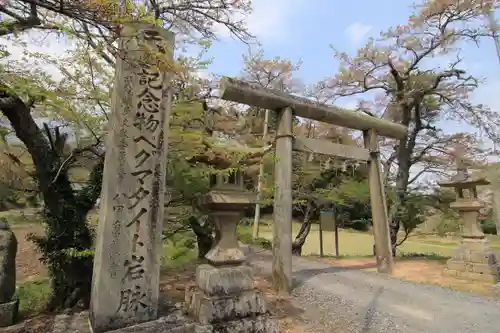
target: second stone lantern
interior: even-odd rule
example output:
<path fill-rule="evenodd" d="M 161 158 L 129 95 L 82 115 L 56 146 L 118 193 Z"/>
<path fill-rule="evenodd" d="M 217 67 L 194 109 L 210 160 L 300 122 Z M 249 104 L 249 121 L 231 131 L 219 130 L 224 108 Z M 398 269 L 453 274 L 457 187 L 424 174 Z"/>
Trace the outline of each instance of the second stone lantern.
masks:
<path fill-rule="evenodd" d="M 256 199 L 255 193 L 244 189 L 243 174 L 239 169 L 227 175 L 218 174 L 211 176 L 211 187 L 209 192 L 201 198 L 200 206 L 204 208 L 214 220 L 216 228 L 215 244 L 205 257 L 209 263 L 197 266 L 195 286 L 186 292 L 186 311 L 195 317 L 199 326 L 197 332 L 219 332 L 278 333 L 277 323 L 269 315 L 265 298 L 261 291 L 256 288 L 254 281 L 253 268 L 244 264 L 247 258 L 238 243 L 236 230 L 245 210 L 253 205 Z"/>
<path fill-rule="evenodd" d="M 490 249 L 489 244 L 480 226 L 480 211 L 485 205 L 478 199 L 477 186 L 489 185 L 490 183 L 485 177 L 471 177 L 468 173 L 466 168 L 462 163 L 457 163 L 457 174 L 449 181 L 438 183 L 442 187 L 454 188 L 456 193 L 456 201 L 451 203 L 450 207 L 458 212 L 460 219 L 460 242 L 451 259 L 447 260 L 447 273 L 460 278 L 496 283 L 500 280 L 500 266 L 498 263 L 498 255 Z"/>

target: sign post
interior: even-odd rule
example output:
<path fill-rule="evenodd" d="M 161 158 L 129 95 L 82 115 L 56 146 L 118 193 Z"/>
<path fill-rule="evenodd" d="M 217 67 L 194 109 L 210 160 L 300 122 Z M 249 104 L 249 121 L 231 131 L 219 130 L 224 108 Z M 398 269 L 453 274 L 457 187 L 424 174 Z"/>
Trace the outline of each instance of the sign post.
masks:
<path fill-rule="evenodd" d="M 333 216 L 334 231 L 335 237 L 335 246 L 336 258 L 338 259 L 340 256 L 339 249 L 338 224 L 337 224 L 335 212 L 334 211 Z"/>
<path fill-rule="evenodd" d="M 338 256 L 338 230 L 335 222 L 335 214 L 334 210 L 322 210 L 320 213 L 320 255 L 323 256 L 323 231 L 328 231 L 335 232 L 336 255 Z"/>

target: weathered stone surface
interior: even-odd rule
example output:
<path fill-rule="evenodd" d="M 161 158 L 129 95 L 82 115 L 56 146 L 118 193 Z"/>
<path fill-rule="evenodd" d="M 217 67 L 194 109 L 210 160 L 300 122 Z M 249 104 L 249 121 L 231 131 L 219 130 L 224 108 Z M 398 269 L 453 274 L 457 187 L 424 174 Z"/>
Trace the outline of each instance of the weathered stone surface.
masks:
<path fill-rule="evenodd" d="M 500 257 L 498 253 L 491 252 L 477 251 L 470 251 L 470 261 L 474 263 L 491 264 L 495 264 L 499 262 Z"/>
<path fill-rule="evenodd" d="M 252 250 L 249 245 L 239 242 L 238 243 L 240 249 L 246 257 L 252 253 Z"/>
<path fill-rule="evenodd" d="M 13 325 L 17 319 L 19 306 L 19 300 L 17 299 L 12 300 L 12 301 L 0 304 L 0 327 L 5 327 Z"/>
<path fill-rule="evenodd" d="M 500 253 L 491 251 L 488 246 L 488 242 L 484 240 L 469 240 L 465 239 L 461 243 L 450 260 L 447 261 L 447 269 L 446 274 L 455 276 L 459 278 L 485 282 L 494 283 L 500 281 L 500 265 L 499 263 Z"/>
<path fill-rule="evenodd" d="M 179 311 L 176 311 L 171 314 L 153 321 L 131 326 L 108 332 L 109 333 L 191 333 L 195 332 L 196 325 L 190 319 L 186 317 Z M 53 333 L 91 333 L 92 329 L 89 323 L 89 315 L 87 311 L 75 314 L 67 315 L 68 314 L 56 316 L 53 329 Z"/>
<path fill-rule="evenodd" d="M 279 326 L 277 321 L 273 319 L 266 315 L 262 315 L 255 318 L 244 318 L 240 319 L 213 325 L 212 333 L 279 333 Z"/>
<path fill-rule="evenodd" d="M 255 289 L 254 276 L 252 268 L 248 266 L 226 267 L 217 268 L 210 265 L 201 265 L 197 267 L 196 276 L 196 285 L 209 296 L 216 295 L 220 295 L 220 296 L 240 293 L 244 291 Z"/>
<path fill-rule="evenodd" d="M 262 315 L 258 317 L 244 318 L 225 322 L 212 325 L 196 325 L 195 333 L 279 333 L 279 322 L 273 319 L 267 315 Z"/>
<path fill-rule="evenodd" d="M 498 275 L 499 271 L 498 265 L 493 265 L 476 263 L 468 262 L 454 262 L 448 261 L 447 265 L 450 270 L 454 270 L 462 272 L 472 272 L 482 274 Z"/>
<path fill-rule="evenodd" d="M 250 291 L 243 292 L 237 295 L 227 296 L 215 296 L 209 297 L 199 290 L 192 293 L 188 312 L 196 318 L 197 322 L 203 325 L 210 324 L 214 322 L 224 321 L 258 315 L 267 313 L 267 306 L 264 297 L 260 291 L 255 289 Z"/>
<path fill-rule="evenodd" d="M 153 58 L 153 53 L 166 52 L 171 59 L 174 40 L 173 34 L 163 29 L 147 24 L 132 24 L 124 26 L 120 43 L 120 54 L 117 58 L 116 74 L 112 100 L 112 110 L 106 148 L 106 157 L 104 170 L 99 223 L 97 233 L 90 317 L 94 332 L 99 333 L 126 326 L 156 319 L 158 315 L 159 282 L 161 247 L 161 231 L 163 226 L 165 177 L 167 148 L 167 131 L 171 104 L 170 73 L 153 68 L 139 67 L 138 63 L 155 65 L 159 61 Z M 152 49 L 146 52 L 144 42 Z"/>
<path fill-rule="evenodd" d="M 444 182 L 440 183 L 441 186 L 450 187 L 454 187 L 457 194 L 457 200 L 449 206 L 457 210 L 460 216 L 461 228 L 461 240 L 451 259 L 447 263 L 447 270 L 444 272 L 459 278 L 495 283 L 500 280 L 500 267 L 499 263 L 500 255 L 490 250 L 489 243 L 486 239 L 479 222 L 480 211 L 485 205 L 478 200 L 476 185 L 487 185 L 491 183 L 484 177 L 475 179 L 469 176 L 467 168 L 463 162 L 463 156 L 457 154 L 457 174 L 453 177 L 451 182 Z"/>
<path fill-rule="evenodd" d="M 500 283 L 496 283 L 498 284 L 493 285 L 491 289 L 493 296 L 500 299 Z"/>
<path fill-rule="evenodd" d="M 445 269 L 444 272 L 445 275 L 453 276 L 462 279 L 475 281 L 479 281 L 493 284 L 498 282 L 499 281 L 498 277 L 492 274 L 483 274 L 474 272 L 466 271 L 459 271 L 455 270 Z"/>
<path fill-rule="evenodd" d="M 470 256 L 471 250 L 468 249 L 461 245 L 459 245 L 454 251 L 453 256 L 452 254 L 452 259 L 458 261 L 470 261 Z"/>
<path fill-rule="evenodd" d="M 234 265 L 243 263 L 246 259 L 244 252 L 239 248 L 236 233 L 237 224 L 243 215 L 243 211 L 217 211 L 211 213 L 220 236 L 217 242 L 206 255 L 205 258 L 212 264 L 217 266 L 226 265 Z M 228 196 L 227 200 L 231 203 L 231 196 Z M 211 191 L 212 193 L 216 191 Z"/>
<path fill-rule="evenodd" d="M 465 245 L 459 245 L 455 250 L 452 259 L 456 261 L 463 261 L 475 263 L 493 264 L 500 263 L 500 252 L 490 250 L 487 243 L 481 242 L 480 241 L 480 245 L 476 244 L 478 242 L 470 242 Z M 478 251 L 477 247 L 482 247 Z M 468 245 L 473 248 L 468 248 Z"/>
<path fill-rule="evenodd" d="M 484 239 L 470 239 L 465 238 L 461 239 L 459 247 L 460 246 L 461 246 L 466 249 L 472 251 L 490 251 L 490 244 L 488 240 Z"/>
<path fill-rule="evenodd" d="M 156 320 L 124 328 L 109 332 L 110 333 L 194 333 L 196 324 L 184 316 L 179 312 L 177 312 L 166 317 L 162 317 Z"/>
<path fill-rule="evenodd" d="M 447 262 L 447 266 L 449 270 L 462 271 L 467 271 L 466 269 L 465 262 L 461 261 L 448 260 Z"/>
<path fill-rule="evenodd" d="M 16 280 L 16 272 L 15 261 L 17 250 L 17 240 L 14 234 L 11 230 L 6 220 L 4 219 L 0 219 L 0 303 L 6 303 L 11 301 L 15 292 Z"/>
<path fill-rule="evenodd" d="M 255 287 L 253 270 L 250 266 L 245 265 L 246 255 L 239 245 L 236 234 L 237 223 L 241 219 L 244 208 L 251 202 L 249 198 L 253 196 L 242 189 L 243 177 L 237 173 L 232 177 L 228 177 L 227 182 L 218 175 L 211 182 L 212 189 L 201 205 L 210 210 L 210 215 L 215 219 L 216 231 L 215 244 L 205 257 L 211 265 L 198 265 L 195 279 L 196 285 L 186 289 L 184 311 L 194 317 L 197 323 L 194 333 L 229 332 L 233 333 L 244 332 L 275 332 L 268 329 L 274 326 L 269 323 L 267 306 L 263 294 Z"/>
<path fill-rule="evenodd" d="M 493 275 L 498 276 L 500 275 L 500 266 L 497 264 L 485 264 L 473 263 L 472 266 L 472 271 L 476 273 L 483 274 L 489 274 Z"/>
<path fill-rule="evenodd" d="M 56 316 L 54 320 L 53 329 L 53 333 L 90 333 L 91 329 L 89 325 L 89 315 L 87 311 L 73 314 L 61 314 Z"/>
<path fill-rule="evenodd" d="M 457 277 L 463 279 L 471 280 L 476 281 L 482 281 L 484 282 L 493 284 L 498 282 L 499 281 L 498 276 L 493 275 L 489 274 L 483 274 L 472 272 L 458 272 Z"/>

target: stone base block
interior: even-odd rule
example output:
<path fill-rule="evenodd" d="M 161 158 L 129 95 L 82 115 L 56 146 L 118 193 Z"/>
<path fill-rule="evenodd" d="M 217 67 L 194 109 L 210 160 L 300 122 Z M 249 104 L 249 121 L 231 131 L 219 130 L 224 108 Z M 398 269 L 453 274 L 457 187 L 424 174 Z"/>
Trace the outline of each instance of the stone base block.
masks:
<path fill-rule="evenodd" d="M 490 251 L 487 240 L 469 239 L 463 239 L 455 251 L 453 257 L 447 261 L 447 269 L 444 273 L 460 278 L 470 280 L 492 283 L 496 283 L 500 281 L 500 252 Z"/>
<path fill-rule="evenodd" d="M 482 281 L 491 281 L 496 282 L 500 281 L 500 265 L 494 260 L 490 261 L 487 263 L 483 262 L 489 260 L 488 257 L 489 253 L 484 252 L 481 256 L 479 252 L 472 253 L 477 256 L 478 261 L 483 261 L 481 262 L 477 262 L 461 260 L 457 260 L 453 258 L 448 260 L 446 263 L 448 267 L 448 270 L 458 272 L 455 274 L 459 277 L 468 278 L 475 280 Z"/>
<path fill-rule="evenodd" d="M 195 332 L 196 324 L 183 315 L 180 310 L 177 310 L 169 315 L 156 320 L 111 331 L 107 333 L 191 333 Z M 91 333 L 92 329 L 89 322 L 89 315 L 87 311 L 74 314 L 65 314 L 56 316 L 52 333 Z"/>
<path fill-rule="evenodd" d="M 470 250 L 483 251 L 489 251 L 490 249 L 490 242 L 486 239 L 485 238 L 481 239 L 474 239 L 462 238 L 459 243 L 459 247 L 462 247 Z"/>
<path fill-rule="evenodd" d="M 279 333 L 279 326 L 278 321 L 272 318 L 267 315 L 263 315 L 255 317 L 250 317 L 219 323 L 211 325 L 198 325 L 194 332 L 197 333 Z"/>
<path fill-rule="evenodd" d="M 210 296 L 217 295 L 221 296 L 226 295 L 238 294 L 255 288 L 253 271 L 251 267 L 242 265 L 234 267 L 216 267 L 209 265 L 201 265 L 197 267 L 196 276 L 196 286 L 205 293 Z"/>
<path fill-rule="evenodd" d="M 447 265 L 448 269 L 453 270 L 467 272 L 472 272 L 482 274 L 500 275 L 500 264 L 492 264 L 478 263 L 462 261 L 448 260 Z"/>
<path fill-rule="evenodd" d="M 496 283 L 498 284 L 493 285 L 491 289 L 492 293 L 493 296 L 500 299 L 500 283 Z"/>
<path fill-rule="evenodd" d="M 239 247 L 241 250 L 245 255 L 246 256 L 250 255 L 252 252 L 252 251 L 249 245 L 239 242 L 238 243 Z"/>
<path fill-rule="evenodd" d="M 454 252 L 452 259 L 455 261 L 462 261 L 476 263 L 488 264 L 492 265 L 493 264 L 500 263 L 500 252 L 492 251 L 487 248 L 481 250 L 468 248 L 466 245 L 461 244 Z"/>
<path fill-rule="evenodd" d="M 178 312 L 165 317 L 162 317 L 156 320 L 132 326 L 109 332 L 110 333 L 191 333 L 195 332 L 196 324 L 182 315 L 182 313 Z"/>
<path fill-rule="evenodd" d="M 211 265 L 201 265 L 197 268 L 196 277 L 196 285 L 186 291 L 184 310 L 195 318 L 197 324 L 195 333 L 278 333 L 277 321 L 270 319 L 264 295 L 255 287 L 253 269 L 248 265 L 215 267 Z"/>
<path fill-rule="evenodd" d="M 455 277 L 460 279 L 476 281 L 484 282 L 493 284 L 498 282 L 500 280 L 498 276 L 492 274 L 488 274 L 464 271 L 460 271 L 449 269 L 445 269 L 444 274 L 447 275 Z"/>
<path fill-rule="evenodd" d="M 5 327 L 13 325 L 16 322 L 18 314 L 19 305 L 19 301 L 20 300 L 16 299 L 9 302 L 0 304 L 0 327 Z"/>
<path fill-rule="evenodd" d="M 224 321 L 239 318 L 264 314 L 268 312 L 266 303 L 263 295 L 259 290 L 255 289 L 254 290 L 246 291 L 239 294 L 227 296 L 210 296 L 199 290 L 191 291 L 191 294 L 186 296 L 187 306 L 187 313 L 194 316 L 199 324 L 204 325 L 211 324 L 215 322 Z"/>

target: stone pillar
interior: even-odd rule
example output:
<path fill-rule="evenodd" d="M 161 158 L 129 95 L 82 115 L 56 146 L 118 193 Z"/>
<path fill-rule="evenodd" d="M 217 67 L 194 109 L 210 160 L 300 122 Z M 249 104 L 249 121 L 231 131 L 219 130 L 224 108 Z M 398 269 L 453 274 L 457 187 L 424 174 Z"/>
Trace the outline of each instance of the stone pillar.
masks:
<path fill-rule="evenodd" d="M 172 59 L 174 35 L 166 30 L 147 24 L 130 25 L 123 26 L 119 48 L 120 55 L 117 60 L 109 130 L 106 146 L 106 153 L 92 286 L 90 320 L 93 331 L 98 333 L 156 319 L 158 315 L 159 281 L 161 252 L 161 234 L 163 226 L 165 177 L 167 149 L 167 136 L 171 102 L 170 74 L 157 68 L 161 61 L 155 54 L 164 52 L 167 59 Z"/>
<path fill-rule="evenodd" d="M 498 184 L 492 183 L 492 217 L 495 223 L 496 227 L 497 234 L 500 238 L 500 187 Z"/>
<path fill-rule="evenodd" d="M 14 324 L 17 319 L 19 304 L 19 300 L 14 296 L 16 288 L 16 266 L 17 240 L 7 221 L 3 219 L 0 219 L 0 327 L 6 327 Z"/>
<path fill-rule="evenodd" d="M 370 196 L 372 216 L 373 230 L 375 241 L 374 251 L 376 256 L 377 264 L 377 271 L 381 273 L 387 273 L 392 274 L 393 270 L 393 260 L 387 206 L 380 168 L 380 155 L 376 133 L 372 130 L 364 132 L 365 147 L 370 150 L 371 157 L 369 163 L 369 180 Z"/>
<path fill-rule="evenodd" d="M 491 194 L 492 218 L 495 223 L 496 227 L 497 234 L 500 238 L 500 175 L 497 164 L 493 164 L 495 165 L 489 167 L 487 171 L 487 176 L 490 183 Z"/>
<path fill-rule="evenodd" d="M 185 309 L 187 313 L 195 317 L 198 326 L 196 332 L 233 333 L 279 333 L 277 323 L 269 317 L 266 301 L 261 291 L 257 289 L 254 283 L 253 269 L 244 263 L 247 257 L 239 247 L 236 235 L 236 226 L 243 216 L 243 209 L 252 206 L 252 201 L 248 198 L 254 194 L 227 188 L 223 190 L 212 190 L 204 199 L 204 206 L 209 207 L 220 237 L 206 256 L 208 263 L 197 267 L 195 283 L 194 287 L 186 291 L 186 300 Z"/>
<path fill-rule="evenodd" d="M 476 186 L 479 185 L 490 185 L 484 178 L 476 179 L 471 179 L 467 174 L 463 175 L 458 174 L 451 182 L 443 182 L 439 184 L 444 187 L 454 187 L 458 198 L 449 206 L 458 211 L 460 218 L 460 222 L 461 238 L 459 244 L 452 257 L 447 262 L 447 267 L 446 274 L 452 275 L 460 278 L 495 283 L 499 281 L 500 275 L 499 255 L 491 250 L 479 223 L 480 210 L 483 208 L 484 204 L 478 200 Z"/>
<path fill-rule="evenodd" d="M 276 142 L 275 181 L 273 240 L 273 257 L 272 268 L 273 288 L 281 295 L 290 295 L 292 290 L 292 210 L 293 206 L 292 189 L 292 154 L 293 132 L 293 112 L 292 108 L 288 107 L 280 111 L 280 116 L 277 133 Z"/>

